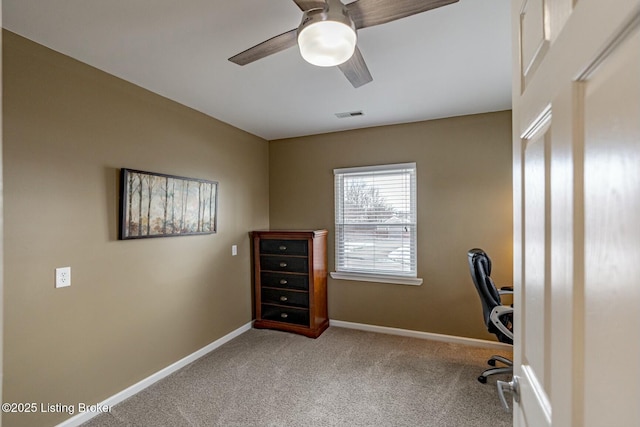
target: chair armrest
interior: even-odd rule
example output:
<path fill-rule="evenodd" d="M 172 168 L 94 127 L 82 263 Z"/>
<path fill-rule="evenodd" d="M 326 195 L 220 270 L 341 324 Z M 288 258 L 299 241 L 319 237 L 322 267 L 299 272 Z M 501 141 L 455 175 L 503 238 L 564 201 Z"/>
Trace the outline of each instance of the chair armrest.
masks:
<path fill-rule="evenodd" d="M 495 306 L 490 315 L 490 320 L 496 328 L 498 328 L 501 332 L 507 336 L 513 341 L 513 332 L 506 327 L 500 320 L 499 318 L 504 315 L 509 314 L 513 314 L 514 310 L 513 307 L 503 306 Z"/>
<path fill-rule="evenodd" d="M 514 288 L 511 286 L 504 286 L 506 287 L 501 287 L 499 291 L 498 290 L 499 295 L 512 295 L 514 292 Z"/>

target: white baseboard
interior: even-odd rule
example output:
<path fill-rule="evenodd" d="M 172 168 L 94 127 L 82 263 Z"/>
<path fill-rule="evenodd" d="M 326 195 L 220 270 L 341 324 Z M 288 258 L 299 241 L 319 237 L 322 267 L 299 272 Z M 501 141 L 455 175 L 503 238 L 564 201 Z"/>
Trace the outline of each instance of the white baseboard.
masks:
<path fill-rule="evenodd" d="M 395 328 L 373 325 L 349 322 L 330 319 L 330 326 L 380 333 L 424 339 L 452 343 L 468 345 L 485 348 L 512 351 L 513 346 L 506 344 L 492 341 L 470 338 L 418 331 Z"/>
<path fill-rule="evenodd" d="M 97 406 L 102 407 L 106 406 L 111 407 L 119 403 L 150 386 L 158 381 L 209 353 L 236 337 L 252 328 L 252 322 L 249 322 L 197 351 L 172 364 L 114 395 L 99 403 Z M 98 412 L 84 412 L 74 416 L 57 425 L 57 427 L 76 427 L 98 415 Z"/>

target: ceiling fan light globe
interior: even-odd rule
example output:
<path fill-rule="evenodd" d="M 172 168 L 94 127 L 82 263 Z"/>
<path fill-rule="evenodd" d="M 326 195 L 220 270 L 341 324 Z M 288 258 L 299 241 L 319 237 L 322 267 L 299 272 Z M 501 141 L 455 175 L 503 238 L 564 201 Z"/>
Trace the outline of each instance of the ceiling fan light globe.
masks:
<path fill-rule="evenodd" d="M 320 21 L 304 27 L 298 34 L 298 43 L 301 55 L 305 60 L 313 65 L 327 67 L 339 65 L 347 61 L 353 55 L 357 40 L 356 32 L 353 28 L 343 23 L 334 21 Z"/>

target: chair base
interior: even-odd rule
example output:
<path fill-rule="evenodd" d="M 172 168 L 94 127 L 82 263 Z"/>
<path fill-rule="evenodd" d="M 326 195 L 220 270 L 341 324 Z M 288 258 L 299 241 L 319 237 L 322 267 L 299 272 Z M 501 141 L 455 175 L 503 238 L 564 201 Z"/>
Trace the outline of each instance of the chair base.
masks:
<path fill-rule="evenodd" d="M 486 383 L 488 376 L 499 374 L 513 374 L 513 362 L 507 358 L 497 355 L 493 355 L 487 362 L 489 365 L 494 367 L 486 370 L 478 377 L 478 381 L 482 383 Z M 504 367 L 495 367 L 497 362 L 501 362 L 503 364 L 507 366 Z"/>

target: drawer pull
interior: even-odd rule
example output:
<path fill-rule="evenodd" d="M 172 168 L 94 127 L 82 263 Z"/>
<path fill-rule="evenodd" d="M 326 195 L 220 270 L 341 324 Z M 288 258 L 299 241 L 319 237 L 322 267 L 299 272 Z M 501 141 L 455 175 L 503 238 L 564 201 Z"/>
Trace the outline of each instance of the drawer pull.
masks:
<path fill-rule="evenodd" d="M 280 247 L 279 245 L 279 250 L 282 251 L 286 251 L 287 247 L 285 245 L 281 245 Z"/>
<path fill-rule="evenodd" d="M 288 316 L 288 314 L 286 313 L 281 313 L 280 316 L 282 318 L 287 318 Z"/>
<path fill-rule="evenodd" d="M 283 268 L 287 267 L 287 263 L 286 262 L 282 262 L 278 265 Z"/>
<path fill-rule="evenodd" d="M 284 302 L 288 301 L 288 298 L 285 296 L 280 296 L 280 301 Z"/>
<path fill-rule="evenodd" d="M 282 285 L 286 285 L 288 283 L 286 279 L 282 279 L 278 282 Z"/>

